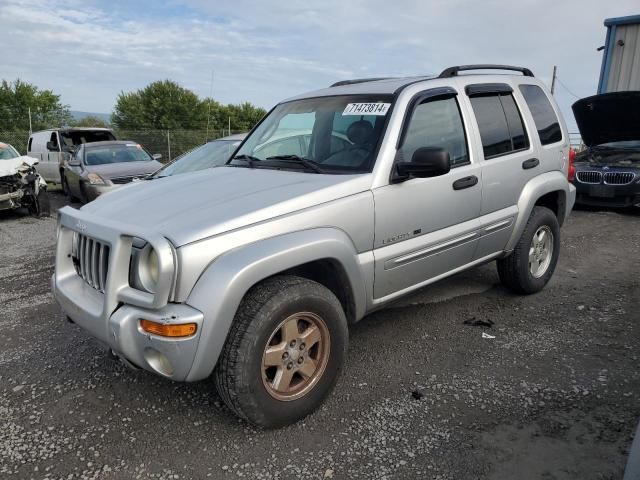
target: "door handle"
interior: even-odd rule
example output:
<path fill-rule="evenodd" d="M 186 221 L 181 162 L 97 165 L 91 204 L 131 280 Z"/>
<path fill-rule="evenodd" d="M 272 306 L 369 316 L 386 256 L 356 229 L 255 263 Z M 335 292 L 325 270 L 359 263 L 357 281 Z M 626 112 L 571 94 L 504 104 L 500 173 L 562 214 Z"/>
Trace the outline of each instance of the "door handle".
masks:
<path fill-rule="evenodd" d="M 529 169 L 537 167 L 540 163 L 540 161 L 536 158 L 530 158 L 532 159 L 525 160 L 522 164 L 522 168 L 525 169 Z"/>
<path fill-rule="evenodd" d="M 471 187 L 477 184 L 478 183 L 478 179 L 475 175 L 471 175 L 471 176 L 461 178 L 461 179 L 456 180 L 453 184 L 453 189 L 455 190 L 459 190 Z"/>

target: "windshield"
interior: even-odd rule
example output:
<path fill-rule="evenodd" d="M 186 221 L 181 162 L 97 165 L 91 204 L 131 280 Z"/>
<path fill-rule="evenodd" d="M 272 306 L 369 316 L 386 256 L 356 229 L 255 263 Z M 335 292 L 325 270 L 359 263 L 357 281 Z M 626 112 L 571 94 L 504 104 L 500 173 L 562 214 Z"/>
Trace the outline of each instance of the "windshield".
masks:
<path fill-rule="evenodd" d="M 384 131 L 386 118 L 392 102 L 392 95 L 351 95 L 345 96 L 323 97 L 299 100 L 278 105 L 252 133 L 229 163 L 235 166 L 300 169 L 318 173 L 361 173 L 371 171 L 375 161 L 378 145 Z"/>
<path fill-rule="evenodd" d="M 230 156 L 240 143 L 240 140 L 220 140 L 213 141 L 199 147 L 184 155 L 172 163 L 166 166 L 156 173 L 155 177 L 163 177 L 185 173 L 222 165 L 228 160 Z"/>
<path fill-rule="evenodd" d="M 20 156 L 18 153 L 11 145 L 3 143 L 0 142 L 0 160 L 6 160 L 19 157 Z"/>
<path fill-rule="evenodd" d="M 113 141 L 115 138 L 112 132 L 107 130 L 100 130 L 96 131 L 88 130 L 79 130 L 75 131 L 60 132 L 60 137 L 61 137 L 63 146 L 67 147 L 71 147 L 87 143 L 103 141 Z"/>
<path fill-rule="evenodd" d="M 85 155 L 85 165 L 98 165 L 116 163 L 147 161 L 153 160 L 150 154 L 145 151 L 139 144 L 120 144 L 101 147 L 96 147 L 88 148 Z"/>

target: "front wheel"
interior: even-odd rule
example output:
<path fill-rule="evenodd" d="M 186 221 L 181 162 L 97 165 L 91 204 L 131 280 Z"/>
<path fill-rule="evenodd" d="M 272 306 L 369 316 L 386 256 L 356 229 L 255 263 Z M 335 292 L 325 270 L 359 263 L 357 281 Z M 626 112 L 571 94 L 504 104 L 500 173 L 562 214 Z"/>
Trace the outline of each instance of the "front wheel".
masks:
<path fill-rule="evenodd" d="M 528 294 L 540 291 L 548 282 L 553 274 L 559 257 L 560 243 L 560 228 L 555 214 L 547 207 L 535 206 L 525 228 L 514 250 L 510 256 L 497 261 L 498 272 L 500 279 L 504 286 L 517 293 Z"/>
<path fill-rule="evenodd" d="M 241 302 L 214 374 L 216 388 L 228 407 L 241 417 L 256 425 L 271 428 L 291 424 L 316 410 L 335 385 L 346 356 L 348 333 L 346 318 L 340 303 L 333 293 L 322 285 L 307 279 L 293 276 L 278 276 L 267 280 L 253 287 Z"/>
<path fill-rule="evenodd" d="M 40 188 L 37 196 L 34 196 L 28 208 L 31 215 L 44 217 L 50 215 L 50 202 L 48 193 L 45 188 Z"/>

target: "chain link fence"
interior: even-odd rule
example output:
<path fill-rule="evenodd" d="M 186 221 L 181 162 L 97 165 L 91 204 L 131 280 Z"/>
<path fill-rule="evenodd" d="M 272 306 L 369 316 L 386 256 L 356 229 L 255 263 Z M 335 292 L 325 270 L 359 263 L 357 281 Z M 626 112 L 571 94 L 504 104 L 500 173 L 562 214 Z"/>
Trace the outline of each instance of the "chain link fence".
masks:
<path fill-rule="evenodd" d="M 129 140 L 143 145 L 151 154 L 162 154 L 161 162 L 166 163 L 187 152 L 209 141 L 226 136 L 230 134 L 242 133 L 241 131 L 215 130 L 142 130 L 124 130 L 114 129 L 115 137 L 121 140 Z M 29 135 L 29 131 L 0 131 L 0 142 L 10 144 L 22 154 L 26 154 Z"/>

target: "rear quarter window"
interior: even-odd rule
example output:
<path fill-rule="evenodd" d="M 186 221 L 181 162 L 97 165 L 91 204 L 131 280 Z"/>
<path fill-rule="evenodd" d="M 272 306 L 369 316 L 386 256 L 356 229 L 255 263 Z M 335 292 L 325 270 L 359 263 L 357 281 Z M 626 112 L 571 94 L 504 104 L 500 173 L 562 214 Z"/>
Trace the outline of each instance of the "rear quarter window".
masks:
<path fill-rule="evenodd" d="M 559 121 L 551 104 L 547 96 L 539 86 L 533 85 L 520 85 L 519 88 L 533 117 L 542 146 L 558 142 L 562 140 L 562 133 Z"/>

